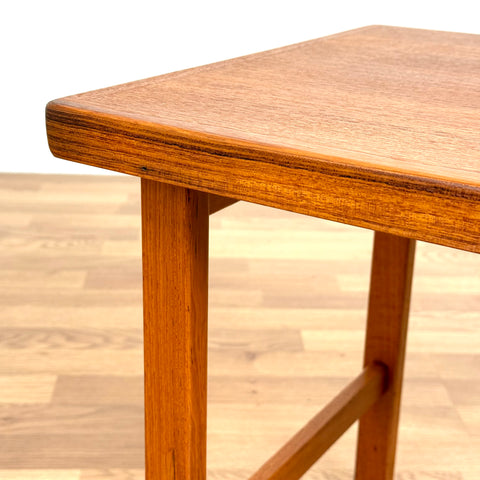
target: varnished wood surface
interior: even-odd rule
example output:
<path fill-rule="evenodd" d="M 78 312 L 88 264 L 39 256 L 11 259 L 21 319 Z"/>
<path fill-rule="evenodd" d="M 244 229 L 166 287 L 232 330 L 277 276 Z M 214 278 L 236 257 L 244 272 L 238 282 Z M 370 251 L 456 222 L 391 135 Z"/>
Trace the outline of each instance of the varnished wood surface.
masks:
<path fill-rule="evenodd" d="M 355 480 L 393 480 L 394 474 L 398 427 L 402 389 L 412 282 L 416 241 L 376 231 L 374 238 L 364 357 L 364 363 L 366 367 L 374 361 L 380 361 L 388 367 L 388 390 L 376 404 L 360 419 L 358 437 Z"/>
<path fill-rule="evenodd" d="M 180 479 L 206 480 L 207 363 L 208 256 L 209 220 L 208 194 L 149 180 L 141 179 L 144 330 L 146 480 L 176 480 Z"/>
<path fill-rule="evenodd" d="M 140 182 L 133 178 L 0 175 L 0 479 L 14 480 L 144 480 L 143 378 L 140 204 Z M 369 231 L 240 202 L 210 217 L 210 284 L 208 438 L 208 480 L 244 480 L 357 375 L 362 364 L 372 235 Z M 395 480 L 478 480 L 480 476 L 480 277 L 480 255 L 419 242 L 417 246 Z M 310 480 L 353 480 L 356 427 L 352 427 L 303 478 Z"/>
<path fill-rule="evenodd" d="M 480 114 L 480 36 L 389 27 L 373 26 L 255 55 L 57 100 L 47 106 L 47 129 L 52 152 L 59 157 L 231 197 L 473 251 L 480 252 Z"/>
<path fill-rule="evenodd" d="M 208 206 L 209 214 L 215 213 L 237 202 L 237 200 L 226 197 L 219 196 L 212 194 L 208 194 L 208 200 L 209 204 Z"/>

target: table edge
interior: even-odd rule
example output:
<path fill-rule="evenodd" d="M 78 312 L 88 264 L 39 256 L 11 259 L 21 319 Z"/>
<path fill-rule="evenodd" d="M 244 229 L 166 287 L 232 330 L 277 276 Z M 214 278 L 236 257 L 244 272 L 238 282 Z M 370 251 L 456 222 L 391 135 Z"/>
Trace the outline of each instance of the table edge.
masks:
<path fill-rule="evenodd" d="M 47 132 L 50 149 L 55 156 L 77 162 L 196 189 L 220 195 L 262 204 L 350 224 L 472 251 L 480 252 L 480 186 L 414 172 L 386 168 L 381 170 L 370 164 L 349 159 L 211 135 L 81 108 L 61 99 L 48 103 L 46 110 Z M 298 185 L 290 184 L 293 178 Z"/>

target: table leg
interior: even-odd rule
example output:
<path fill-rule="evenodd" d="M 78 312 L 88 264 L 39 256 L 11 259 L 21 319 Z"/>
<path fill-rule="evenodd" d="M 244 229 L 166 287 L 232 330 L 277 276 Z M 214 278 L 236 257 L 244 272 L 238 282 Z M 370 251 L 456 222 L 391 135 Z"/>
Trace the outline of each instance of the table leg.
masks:
<path fill-rule="evenodd" d="M 146 480 L 206 480 L 206 401 L 207 379 L 207 319 L 208 277 L 208 198 L 207 194 L 150 180 L 142 179 L 142 227 L 143 249 L 145 404 Z"/>
<path fill-rule="evenodd" d="M 371 276 L 367 329 L 364 364 L 367 365 L 374 361 L 380 361 L 389 368 L 389 386 L 387 392 L 360 420 L 357 450 L 356 473 L 356 480 L 392 480 L 393 476 L 404 362 L 415 245 L 413 240 L 384 233 L 376 232 L 375 237 Z"/>

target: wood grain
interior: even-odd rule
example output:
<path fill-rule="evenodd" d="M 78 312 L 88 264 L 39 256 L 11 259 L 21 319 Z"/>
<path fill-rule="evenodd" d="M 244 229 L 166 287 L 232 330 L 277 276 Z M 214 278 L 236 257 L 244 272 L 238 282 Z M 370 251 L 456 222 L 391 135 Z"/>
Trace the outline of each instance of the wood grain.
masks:
<path fill-rule="evenodd" d="M 52 153 L 63 158 L 230 197 L 477 252 L 480 248 L 480 145 L 478 141 L 480 97 L 479 68 L 480 36 L 389 27 L 373 26 L 238 59 L 57 100 L 47 105 L 47 130 Z"/>
<path fill-rule="evenodd" d="M 382 395 L 387 385 L 387 376 L 388 370 L 383 364 L 373 364 L 367 366 L 361 374 L 346 387 L 320 412 L 301 429 L 272 457 L 249 479 L 252 480 L 298 480 L 338 439 L 342 434 L 372 406 Z"/>
<path fill-rule="evenodd" d="M 55 375 L 48 374 L 40 375 L 0 375 L 0 406 L 4 404 L 36 404 L 43 403 L 47 404 L 51 402 L 54 388 L 57 378 Z"/>
<path fill-rule="evenodd" d="M 18 271 L 16 283 L 5 282 L 0 292 L 0 368 L 2 379 L 12 375 L 0 397 L 12 404 L 0 412 L 0 478 L 8 480 L 117 480 L 144 479 L 144 443 L 140 191 L 138 178 L 123 176 L 72 176 L 0 174 L 0 273 Z M 344 276 L 361 275 L 368 287 L 372 241 L 371 231 L 242 202 L 210 216 L 210 274 L 208 440 L 208 480 L 245 480 L 358 373 L 362 363 L 363 339 L 354 346 L 356 332 L 365 331 L 367 293 L 344 289 Z M 479 453 L 480 369 L 480 298 L 463 280 L 456 284 L 455 278 L 476 277 L 480 271 L 480 255 L 418 241 L 409 330 L 409 351 L 407 356 L 399 432 L 396 480 L 476 480 L 480 479 Z M 349 480 L 353 479 L 356 424 L 304 475 L 305 480 Z M 33 289 L 24 287 L 20 280 L 31 272 L 34 277 L 71 270 L 85 272 L 85 283 L 72 286 L 51 282 Z M 23 338 L 36 340 L 11 343 L 12 328 Z M 129 240 L 128 248 L 115 248 L 124 234 Z M 53 386 L 52 409 L 45 403 Z M 85 206 L 85 192 L 95 198 Z M 128 336 L 135 342 L 117 341 Z M 427 291 L 432 275 L 437 279 Z M 120 253 L 110 256 L 108 247 Z M 39 403 L 36 409 L 24 408 Z"/>
<path fill-rule="evenodd" d="M 389 369 L 388 391 L 360 420 L 357 449 L 356 480 L 393 480 L 404 366 L 412 278 L 415 248 L 415 241 L 382 233 L 376 232 L 373 253 L 364 359 L 364 364 L 368 365 L 375 361 L 384 363 Z"/>
<path fill-rule="evenodd" d="M 185 479 L 206 480 L 207 328 L 208 268 L 208 196 L 205 194 L 149 180 L 142 180 L 142 212 L 144 320 L 145 402 L 145 428 L 146 478 L 150 480 L 162 479 L 169 480 Z"/>

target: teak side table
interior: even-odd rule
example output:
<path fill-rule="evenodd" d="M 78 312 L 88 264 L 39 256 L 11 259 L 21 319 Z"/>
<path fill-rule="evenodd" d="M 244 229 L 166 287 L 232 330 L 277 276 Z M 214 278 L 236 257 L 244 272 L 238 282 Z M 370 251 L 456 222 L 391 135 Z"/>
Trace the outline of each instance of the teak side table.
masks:
<path fill-rule="evenodd" d="M 415 243 L 416 239 L 480 253 L 480 36 L 380 26 L 372 26 L 271 51 L 52 101 L 46 109 L 49 145 L 55 156 L 141 177 L 143 249 L 146 450 L 146 479 L 151 480 L 205 480 L 206 474 L 208 215 L 239 200 L 248 201 L 375 230 L 364 365 L 362 373 L 253 475 L 252 480 L 297 480 L 355 420 L 360 419 L 356 467 L 356 480 L 392 480 L 393 473 Z"/>

